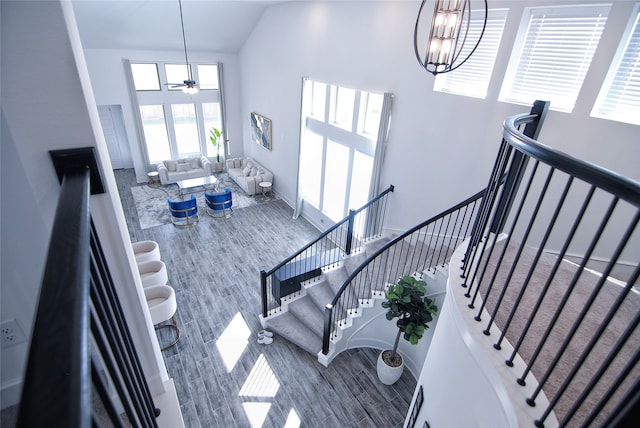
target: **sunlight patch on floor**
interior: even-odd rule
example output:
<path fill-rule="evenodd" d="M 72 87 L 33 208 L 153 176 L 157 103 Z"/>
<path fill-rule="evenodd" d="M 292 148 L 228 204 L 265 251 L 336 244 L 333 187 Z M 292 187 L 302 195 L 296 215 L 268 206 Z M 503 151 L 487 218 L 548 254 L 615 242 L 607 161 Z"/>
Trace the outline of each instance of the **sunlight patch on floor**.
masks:
<path fill-rule="evenodd" d="M 293 408 L 292 408 L 289 413 L 287 419 L 285 423 L 284 428 L 296 428 L 300 427 L 301 423 L 301 421 L 296 412 Z"/>
<path fill-rule="evenodd" d="M 252 369 L 239 392 L 239 396 L 256 397 L 275 397 L 278 391 L 280 385 L 263 354 L 260 354 Z"/>
<path fill-rule="evenodd" d="M 216 346 L 222 358 L 228 373 L 232 371 L 248 344 L 248 339 L 251 335 L 251 331 L 239 311 L 229 324 L 216 342 Z"/>
<path fill-rule="evenodd" d="M 271 406 L 271 403 L 259 402 L 243 402 L 242 405 L 248 420 L 252 428 L 259 428 L 263 425 Z"/>

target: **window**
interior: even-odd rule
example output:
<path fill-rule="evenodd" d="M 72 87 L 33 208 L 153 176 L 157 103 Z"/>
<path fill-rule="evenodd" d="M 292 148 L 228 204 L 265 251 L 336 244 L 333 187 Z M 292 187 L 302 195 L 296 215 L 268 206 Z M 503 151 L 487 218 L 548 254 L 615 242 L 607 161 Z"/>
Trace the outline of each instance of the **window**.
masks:
<path fill-rule="evenodd" d="M 378 134 L 383 114 L 383 95 L 312 81 L 306 81 L 303 99 L 303 110 L 304 126 L 301 134 L 300 171 L 300 181 L 301 195 L 309 208 L 321 213 L 332 221 L 339 221 L 347 215 L 349 209 L 358 208 L 368 201 L 372 179 Z"/>
<path fill-rule="evenodd" d="M 358 127 L 359 133 L 376 137 L 380 121 L 381 109 L 384 95 L 371 93 L 364 93 L 361 97 L 361 103 L 360 110 L 363 114 L 359 115 L 359 125 Z"/>
<path fill-rule="evenodd" d="M 145 105 L 140 107 L 142 126 L 147 144 L 147 152 L 149 157 L 150 163 L 158 163 L 164 160 L 171 158 L 167 129 L 165 119 L 164 109 L 162 105 Z"/>
<path fill-rule="evenodd" d="M 638 4 L 623 37 L 624 42 L 620 45 L 591 114 L 593 116 L 633 124 L 640 125 L 640 4 Z"/>
<path fill-rule="evenodd" d="M 508 9 L 489 9 L 487 23 L 483 37 L 475 52 L 461 67 L 450 73 L 437 74 L 434 84 L 434 90 L 485 99 L 507 16 Z M 474 9 L 471 13 L 471 19 L 468 38 L 471 42 L 466 43 L 459 57 L 464 59 L 475 46 L 475 41 L 480 37 L 484 19 L 484 11 Z"/>
<path fill-rule="evenodd" d="M 352 130 L 355 94 L 355 90 L 348 88 L 333 86 L 331 88 L 331 100 L 333 123 L 348 130 Z"/>
<path fill-rule="evenodd" d="M 160 63 L 129 63 L 137 100 L 140 112 L 140 126 L 143 131 L 145 152 L 149 166 L 164 160 L 198 156 L 202 154 L 213 158 L 220 154 L 222 159 L 226 150 L 221 98 L 221 89 L 219 71 L 220 64 L 192 64 L 193 79 L 198 83 L 200 90 L 197 94 L 190 95 L 182 92 L 180 87 L 175 88 L 170 84 L 180 84 L 188 78 L 188 67 L 184 64 Z M 214 126 L 223 132 L 223 143 L 219 150 L 213 147 L 209 138 L 209 131 Z"/>
<path fill-rule="evenodd" d="M 532 8 L 525 9 L 520 32 L 516 40 L 503 85 L 498 100 L 528 105 L 537 99 L 551 100 L 551 109 L 567 112 L 572 111 L 606 22 L 610 5 L 567 6 Z"/>
<path fill-rule="evenodd" d="M 144 91 L 149 90 L 156 91 L 160 91 L 160 84 L 157 66 L 156 64 L 131 64 L 131 68 L 135 87 L 137 91 Z"/>
<path fill-rule="evenodd" d="M 165 64 L 165 70 L 167 82 L 167 86 L 169 90 L 181 91 L 181 87 L 173 87 L 172 84 L 181 84 L 189 78 L 189 70 L 185 64 Z"/>

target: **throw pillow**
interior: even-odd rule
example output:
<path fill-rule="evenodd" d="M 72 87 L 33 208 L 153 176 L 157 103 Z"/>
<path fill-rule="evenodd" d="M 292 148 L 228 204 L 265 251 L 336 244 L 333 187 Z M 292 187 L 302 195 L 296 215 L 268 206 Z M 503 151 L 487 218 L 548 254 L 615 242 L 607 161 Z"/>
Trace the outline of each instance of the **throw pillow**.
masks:
<path fill-rule="evenodd" d="M 168 171 L 175 172 L 176 170 L 177 162 L 173 160 L 166 160 L 168 161 L 164 161 L 165 166 L 167 167 Z"/>
<path fill-rule="evenodd" d="M 254 165 L 252 161 L 248 161 L 246 166 L 251 169 L 252 167 L 253 169 Z"/>
<path fill-rule="evenodd" d="M 199 161 L 199 159 L 197 158 L 190 158 L 189 160 L 189 164 L 191 169 L 195 169 L 200 168 Z"/>
<path fill-rule="evenodd" d="M 256 176 L 258 173 L 258 168 L 254 167 L 251 170 L 251 171 L 250 175 L 252 176 Z"/>
<path fill-rule="evenodd" d="M 191 169 L 189 163 L 179 163 L 177 166 L 177 171 L 180 172 L 188 171 Z"/>
<path fill-rule="evenodd" d="M 234 160 L 234 168 L 241 168 L 242 166 L 242 159 L 238 158 L 237 158 L 235 159 Z"/>
<path fill-rule="evenodd" d="M 243 169 L 243 173 L 245 176 L 249 176 L 251 172 L 251 168 L 248 167 L 248 166 Z"/>

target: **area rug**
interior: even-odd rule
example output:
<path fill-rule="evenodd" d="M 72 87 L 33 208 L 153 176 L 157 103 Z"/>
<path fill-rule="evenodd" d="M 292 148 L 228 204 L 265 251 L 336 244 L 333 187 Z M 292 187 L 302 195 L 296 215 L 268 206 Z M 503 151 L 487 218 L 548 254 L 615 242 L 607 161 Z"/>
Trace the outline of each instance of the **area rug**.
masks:
<path fill-rule="evenodd" d="M 199 215 L 201 219 L 207 216 L 203 190 L 191 193 L 185 193 L 183 198 L 180 196 L 177 184 L 162 185 L 158 184 L 154 185 L 140 185 L 131 188 L 141 229 L 145 229 L 160 226 L 171 223 L 170 215 L 168 210 L 167 199 L 179 200 L 189 198 L 192 194 L 197 197 Z M 275 199 L 271 194 L 266 196 L 258 195 L 249 196 L 241 189 L 237 185 L 233 180 L 229 179 L 226 173 L 223 173 L 215 175 L 225 188 L 229 188 L 232 192 L 233 204 L 233 209 L 236 210 L 268 202 Z"/>

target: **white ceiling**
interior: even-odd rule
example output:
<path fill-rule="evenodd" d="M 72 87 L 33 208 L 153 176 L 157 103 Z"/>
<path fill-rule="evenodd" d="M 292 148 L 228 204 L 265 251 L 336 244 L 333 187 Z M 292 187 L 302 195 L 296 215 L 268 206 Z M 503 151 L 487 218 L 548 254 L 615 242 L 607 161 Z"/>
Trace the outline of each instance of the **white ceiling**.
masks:
<path fill-rule="evenodd" d="M 183 50 L 182 31 L 180 21 L 180 8 L 178 0 L 72 0 L 73 5 L 82 42 L 84 48 L 95 49 L 175 50 Z M 272 4 L 282 3 L 284 1 L 266 0 L 182 0 L 182 8 L 185 26 L 185 37 L 188 51 L 238 52 L 266 8 Z"/>

